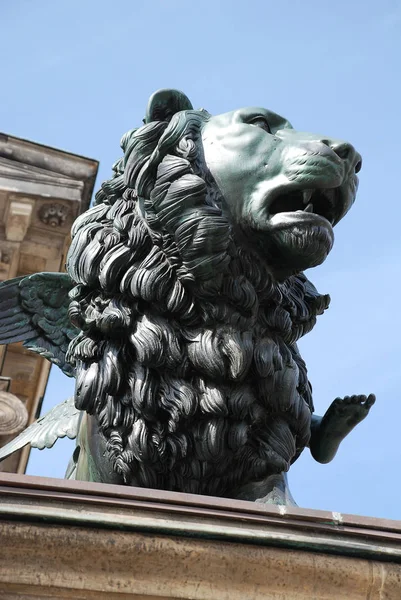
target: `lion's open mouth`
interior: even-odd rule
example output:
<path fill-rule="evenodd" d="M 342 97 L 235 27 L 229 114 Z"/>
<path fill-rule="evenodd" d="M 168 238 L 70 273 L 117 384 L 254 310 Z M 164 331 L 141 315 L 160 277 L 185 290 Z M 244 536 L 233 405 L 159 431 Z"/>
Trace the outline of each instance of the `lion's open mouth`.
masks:
<path fill-rule="evenodd" d="M 333 188 L 329 189 L 324 189 L 314 190 L 310 189 L 294 191 L 278 195 L 272 202 L 269 208 L 269 212 L 270 216 L 285 212 L 295 212 L 299 211 L 304 212 L 313 213 L 323 217 L 334 225 L 337 219 L 338 210 L 335 211 L 338 192 L 338 188 Z"/>

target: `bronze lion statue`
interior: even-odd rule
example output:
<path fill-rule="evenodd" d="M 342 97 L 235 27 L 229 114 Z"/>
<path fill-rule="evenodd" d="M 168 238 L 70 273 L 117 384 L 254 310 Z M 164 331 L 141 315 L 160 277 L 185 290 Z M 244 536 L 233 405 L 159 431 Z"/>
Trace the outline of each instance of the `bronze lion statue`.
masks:
<path fill-rule="evenodd" d="M 59 436 L 79 437 L 67 475 L 77 479 L 269 502 L 292 503 L 284 475 L 307 445 L 319 462 L 331 461 L 343 437 L 368 414 L 375 396 L 353 396 L 335 400 L 323 418 L 315 416 L 306 367 L 296 342 L 313 328 L 317 317 L 329 306 L 329 295 L 320 295 L 302 272 L 323 262 L 333 246 L 333 228 L 354 204 L 362 158 L 350 143 L 294 130 L 287 120 L 264 108 L 245 108 L 217 116 L 193 108 L 187 96 L 175 90 L 160 90 L 150 98 L 143 126 L 126 133 L 120 142 L 124 155 L 113 167 L 114 175 L 100 187 L 94 206 L 75 221 L 65 274 L 44 273 L 12 280 L 0 285 L 0 343 L 24 340 L 27 347 L 46 356 L 76 378 L 75 398 L 56 407 L 0 452 L 0 458 L 26 443 L 49 448 Z"/>

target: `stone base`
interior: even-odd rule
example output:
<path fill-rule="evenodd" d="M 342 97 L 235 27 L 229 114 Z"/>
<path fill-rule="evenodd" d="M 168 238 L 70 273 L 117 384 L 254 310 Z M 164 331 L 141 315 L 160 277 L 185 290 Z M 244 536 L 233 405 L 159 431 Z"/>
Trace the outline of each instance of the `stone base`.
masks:
<path fill-rule="evenodd" d="M 166 599 L 225 600 L 401 600 L 401 523 L 293 508 L 288 510 L 245 502 L 122 487 L 0 474 L 0 598 L 5 600 L 49 598 L 162 600 Z"/>

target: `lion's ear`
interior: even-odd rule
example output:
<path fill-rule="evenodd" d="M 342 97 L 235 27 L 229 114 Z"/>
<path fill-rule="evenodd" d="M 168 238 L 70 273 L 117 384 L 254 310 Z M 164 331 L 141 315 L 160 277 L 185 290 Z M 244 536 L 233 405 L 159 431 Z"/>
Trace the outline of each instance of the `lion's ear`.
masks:
<path fill-rule="evenodd" d="M 150 97 L 147 108 L 145 119 L 145 124 L 154 121 L 170 121 L 175 113 L 185 110 L 192 110 L 193 106 L 187 96 L 183 93 L 177 90 L 171 89 L 162 89 L 157 91 Z"/>

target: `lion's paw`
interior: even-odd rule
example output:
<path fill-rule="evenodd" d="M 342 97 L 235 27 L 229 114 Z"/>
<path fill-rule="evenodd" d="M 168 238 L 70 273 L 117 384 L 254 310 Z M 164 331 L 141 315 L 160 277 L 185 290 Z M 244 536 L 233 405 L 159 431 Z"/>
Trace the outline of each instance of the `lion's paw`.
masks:
<path fill-rule="evenodd" d="M 324 416 L 324 420 L 330 424 L 330 427 L 337 429 L 341 429 L 343 433 L 346 433 L 346 429 L 351 430 L 367 416 L 376 399 L 374 394 L 370 394 L 369 396 L 363 395 L 358 395 L 346 396 L 343 398 L 337 398 L 334 400 Z"/>

